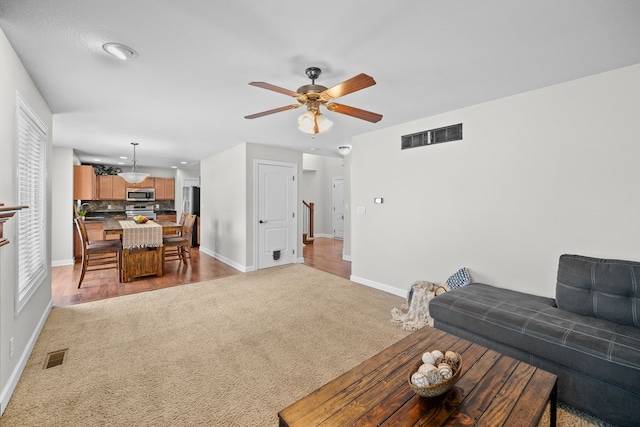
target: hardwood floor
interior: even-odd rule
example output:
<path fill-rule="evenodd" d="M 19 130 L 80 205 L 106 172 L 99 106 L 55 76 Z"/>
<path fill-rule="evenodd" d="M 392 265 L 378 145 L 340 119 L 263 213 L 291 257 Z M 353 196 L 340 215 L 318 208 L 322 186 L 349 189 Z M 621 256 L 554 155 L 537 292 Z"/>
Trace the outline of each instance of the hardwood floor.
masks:
<path fill-rule="evenodd" d="M 150 276 L 123 283 L 119 283 L 117 272 L 113 270 L 91 271 L 86 273 L 81 289 L 77 288 L 81 267 L 80 263 L 70 266 L 52 267 L 52 290 L 54 305 L 59 307 L 158 289 L 196 282 L 226 277 L 242 273 L 218 260 L 205 254 L 201 254 L 197 248 L 191 248 L 192 257 L 190 265 L 186 267 L 176 261 L 165 263 L 165 271 L 162 277 Z M 316 238 L 314 244 L 305 246 L 303 253 L 305 264 L 317 269 L 349 279 L 351 271 L 351 263 L 342 259 L 343 240 L 327 238 Z"/>
<path fill-rule="evenodd" d="M 303 250 L 304 264 L 317 269 L 348 279 L 350 278 L 351 272 L 351 262 L 342 260 L 343 244 L 343 240 L 330 238 L 315 238 L 313 245 L 306 245 Z"/>

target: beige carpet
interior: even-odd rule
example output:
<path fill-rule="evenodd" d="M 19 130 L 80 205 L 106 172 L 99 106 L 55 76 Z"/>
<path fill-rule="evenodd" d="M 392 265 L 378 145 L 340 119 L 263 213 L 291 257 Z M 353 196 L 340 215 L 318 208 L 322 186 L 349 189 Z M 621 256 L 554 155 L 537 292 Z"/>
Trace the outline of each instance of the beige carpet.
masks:
<path fill-rule="evenodd" d="M 302 265 L 289 265 L 221 279 L 121 297 L 53 310 L 38 341 L 22 377 L 0 423 L 4 426 L 171 426 L 195 425 L 218 426 L 276 426 L 278 411 L 406 335 L 406 331 L 390 323 L 390 309 L 402 303 L 402 299 Z M 44 370 L 43 366 L 47 353 L 69 348 L 64 365 Z M 561 410 L 559 426 L 591 426 L 587 420 Z"/>

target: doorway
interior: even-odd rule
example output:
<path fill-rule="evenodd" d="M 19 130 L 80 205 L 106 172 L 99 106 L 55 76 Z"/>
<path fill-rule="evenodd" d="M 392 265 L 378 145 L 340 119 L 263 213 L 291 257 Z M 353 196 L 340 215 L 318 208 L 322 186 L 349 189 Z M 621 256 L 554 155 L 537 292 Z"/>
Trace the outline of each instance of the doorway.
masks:
<path fill-rule="evenodd" d="M 257 269 L 267 268 L 294 262 L 297 245 L 297 165 L 293 164 L 261 160 L 255 160 L 254 171 L 256 178 L 256 210 L 256 255 Z"/>

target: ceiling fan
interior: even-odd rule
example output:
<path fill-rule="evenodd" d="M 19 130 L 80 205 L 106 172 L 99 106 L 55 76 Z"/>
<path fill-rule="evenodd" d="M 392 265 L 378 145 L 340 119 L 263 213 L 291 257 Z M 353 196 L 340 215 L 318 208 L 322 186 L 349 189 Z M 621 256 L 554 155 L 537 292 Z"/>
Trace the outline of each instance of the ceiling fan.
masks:
<path fill-rule="evenodd" d="M 381 121 L 382 115 L 342 104 L 331 102 L 336 98 L 352 93 L 376 84 L 375 80 L 371 77 L 362 73 L 328 89 L 324 86 L 315 84 L 315 80 L 321 75 L 321 69 L 317 67 L 310 67 L 305 70 L 312 83 L 298 88 L 296 92 L 264 82 L 249 82 L 250 85 L 278 92 L 296 98 L 298 103 L 277 108 L 246 116 L 245 119 L 252 119 L 304 106 L 308 107 L 307 112 L 298 118 L 299 129 L 308 134 L 314 134 L 322 132 L 331 127 L 332 122 L 324 117 L 319 110 L 322 105 L 330 111 L 347 115 L 374 123 Z"/>

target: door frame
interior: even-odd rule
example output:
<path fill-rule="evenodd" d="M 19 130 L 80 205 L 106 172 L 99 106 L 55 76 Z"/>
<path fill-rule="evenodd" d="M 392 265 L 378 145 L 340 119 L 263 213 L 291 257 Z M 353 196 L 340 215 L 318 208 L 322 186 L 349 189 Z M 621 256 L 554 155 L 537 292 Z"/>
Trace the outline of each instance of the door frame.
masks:
<path fill-rule="evenodd" d="M 260 165 L 269 165 L 274 166 L 289 167 L 293 169 L 294 182 L 293 189 L 293 202 L 292 206 L 294 217 L 294 229 L 292 235 L 292 248 L 296 251 L 293 255 L 293 263 L 297 263 L 300 255 L 298 249 L 299 223 L 300 219 L 298 215 L 298 186 L 299 182 L 298 177 L 298 163 L 283 162 L 263 159 L 254 159 L 253 172 L 254 177 L 253 181 L 253 220 L 252 224 L 253 234 L 253 248 L 254 266 L 253 270 L 259 270 L 259 250 L 258 215 L 259 211 L 258 207 L 259 201 L 259 175 L 258 170 Z"/>
<path fill-rule="evenodd" d="M 333 176 L 332 179 L 332 218 L 332 222 L 333 238 L 336 238 L 335 234 L 336 226 L 336 217 L 335 190 L 337 181 L 342 181 L 343 185 L 343 198 L 342 196 L 343 204 L 342 209 L 344 217 L 344 176 Z M 338 239 L 344 240 L 344 225 L 345 221 L 343 217 L 343 236 Z"/>

